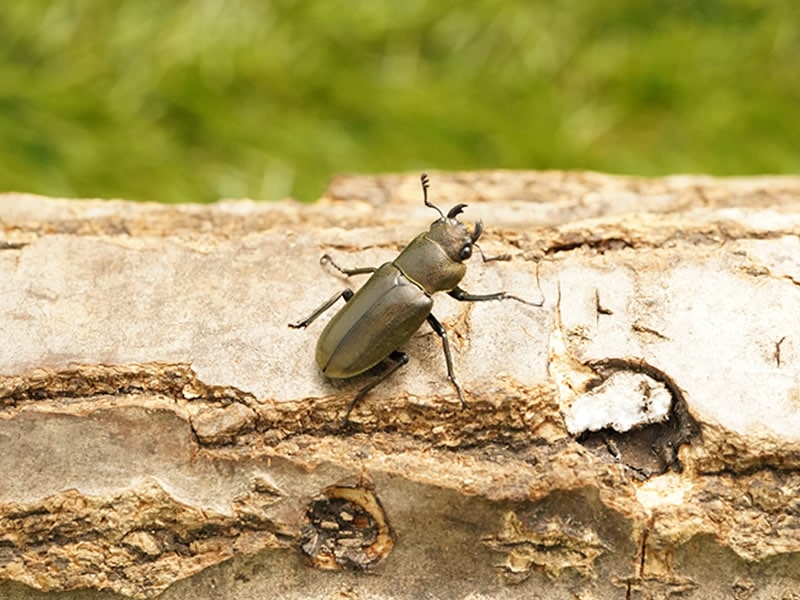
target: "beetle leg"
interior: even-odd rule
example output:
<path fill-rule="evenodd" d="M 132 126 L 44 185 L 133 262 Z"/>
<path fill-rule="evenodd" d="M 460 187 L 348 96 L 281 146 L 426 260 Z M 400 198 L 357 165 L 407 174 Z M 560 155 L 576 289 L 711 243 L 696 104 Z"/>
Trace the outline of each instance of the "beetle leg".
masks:
<path fill-rule="evenodd" d="M 444 327 L 433 314 L 429 314 L 427 320 L 430 325 L 436 334 L 441 338 L 445 355 L 448 377 L 455 388 L 463 408 L 467 407 L 463 394 L 462 389 L 455 377 L 449 343 L 446 331 Z"/>
<path fill-rule="evenodd" d="M 344 298 L 345 302 L 349 301 L 353 297 L 354 293 L 351 289 L 345 289 L 330 298 L 314 311 L 310 316 L 303 320 L 296 323 L 290 323 L 288 327 L 295 328 L 304 328 L 310 324 L 331 307 L 340 298 Z"/>
<path fill-rule="evenodd" d="M 324 254 L 320 259 L 320 264 L 329 264 L 337 270 L 348 277 L 352 275 L 371 273 L 373 273 L 378 269 L 375 267 L 361 267 L 349 269 L 342 268 L 335 263 L 330 255 Z"/>
<path fill-rule="evenodd" d="M 446 293 L 458 301 L 475 302 L 497 300 L 511 299 L 531 306 L 540 307 L 544 305 L 544 300 L 537 302 L 531 302 L 505 292 L 499 292 L 491 294 L 486 294 L 480 295 L 470 294 L 457 286 Z"/>
<path fill-rule="evenodd" d="M 343 422 L 344 427 L 348 424 L 350 415 L 352 411 L 360 399 L 364 397 L 367 393 L 380 383 L 389 377 L 393 373 L 408 362 L 408 356 L 403 352 L 396 350 L 387 357 L 395 363 L 384 371 L 379 377 L 362 388 L 353 399 L 347 409 Z"/>

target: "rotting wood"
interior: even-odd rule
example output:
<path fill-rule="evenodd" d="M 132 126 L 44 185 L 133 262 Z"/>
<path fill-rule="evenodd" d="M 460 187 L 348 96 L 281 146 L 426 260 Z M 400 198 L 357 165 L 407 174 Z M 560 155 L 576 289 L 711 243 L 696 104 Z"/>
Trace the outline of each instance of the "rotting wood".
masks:
<path fill-rule="evenodd" d="M 546 300 L 541 310 L 502 302 L 472 307 L 436 297 L 435 312 L 448 329 L 469 410 L 462 411 L 446 378 L 439 340 L 424 328 L 405 348 L 412 362 L 363 399 L 346 430 L 340 420 L 354 392 L 374 374 L 348 381 L 328 382 L 316 372 L 312 351 L 321 327 L 295 332 L 286 327 L 346 283 L 319 264 L 320 254 L 330 252 L 344 266 L 376 265 L 390 258 L 435 217 L 419 198 L 417 175 L 335 178 L 320 204 L 228 202 L 210 206 L 164 206 L 121 202 L 65 201 L 10 194 L 0 198 L 0 596 L 15 600 L 42 590 L 110 591 L 136 598 L 187 598 L 213 586 L 218 598 L 263 595 L 280 588 L 284 597 L 397 597 L 486 595 L 615 598 L 732 596 L 757 589 L 759 597 L 780 597 L 800 586 L 800 412 L 797 407 L 799 369 L 800 179 L 676 177 L 650 180 L 585 173 L 488 172 L 432 175 L 431 199 L 439 206 L 466 202 L 465 221 L 484 220 L 483 248 L 488 255 L 510 254 L 510 262 L 486 263 L 472 257 L 464 287 L 476 293 L 499 291 Z M 566 427 L 585 399 L 622 371 L 634 389 L 612 388 L 622 397 L 640 398 L 644 419 L 659 385 L 673 398 L 668 414 L 628 431 L 616 431 L 612 423 L 579 433 Z M 351 571 L 362 567 L 376 575 L 365 579 Z"/>

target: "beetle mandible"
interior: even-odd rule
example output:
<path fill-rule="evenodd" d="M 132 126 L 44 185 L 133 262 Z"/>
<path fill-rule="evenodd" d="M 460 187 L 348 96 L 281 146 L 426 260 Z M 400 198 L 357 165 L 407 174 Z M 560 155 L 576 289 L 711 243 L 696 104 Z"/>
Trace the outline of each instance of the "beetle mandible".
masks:
<path fill-rule="evenodd" d="M 365 394 L 408 362 L 408 356 L 398 348 L 408 341 L 425 320 L 442 340 L 448 377 L 457 393 L 463 408 L 467 406 L 462 389 L 455 376 L 450 348 L 445 328 L 432 313 L 434 292 L 444 292 L 459 301 L 472 302 L 509 299 L 540 308 L 544 301 L 530 302 L 504 292 L 479 295 L 471 294 L 457 286 L 467 272 L 464 261 L 470 258 L 483 229 L 482 221 L 478 221 L 471 232 L 456 218 L 465 208 L 466 204 L 455 204 L 446 215 L 428 200 L 429 179 L 426 173 L 421 174 L 424 204 L 438 212 L 441 217 L 430 225 L 429 230 L 420 234 L 409 243 L 395 259 L 380 266 L 345 269 L 336 265 L 328 254 L 322 255 L 320 262 L 330 264 L 345 275 L 372 273 L 368 281 L 355 293 L 349 287 L 332 296 L 304 320 L 288 325 L 293 328 L 305 328 L 343 297 L 346 303 L 324 328 L 316 347 L 316 362 L 327 378 L 346 379 L 363 373 L 387 358 L 394 362 L 378 378 L 360 389 L 348 407 L 344 420 L 345 425 L 354 407 Z M 492 260 L 485 257 L 481 251 L 484 262 Z"/>

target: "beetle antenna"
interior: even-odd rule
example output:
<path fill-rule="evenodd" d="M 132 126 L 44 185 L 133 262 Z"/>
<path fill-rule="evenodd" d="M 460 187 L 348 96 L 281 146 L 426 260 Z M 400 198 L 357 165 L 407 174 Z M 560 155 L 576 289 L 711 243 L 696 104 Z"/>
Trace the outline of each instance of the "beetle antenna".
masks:
<path fill-rule="evenodd" d="M 445 217 L 441 210 L 436 206 L 429 202 L 427 195 L 427 193 L 429 186 L 429 178 L 427 173 L 423 172 L 420 177 L 420 179 L 423 191 L 424 204 L 428 207 L 433 208 L 439 213 L 442 219 L 445 219 Z"/>
<path fill-rule="evenodd" d="M 503 254 L 496 256 L 487 257 L 480 246 L 477 243 L 473 243 L 473 247 L 478 247 L 483 262 L 506 261 L 511 261 L 511 254 Z"/>

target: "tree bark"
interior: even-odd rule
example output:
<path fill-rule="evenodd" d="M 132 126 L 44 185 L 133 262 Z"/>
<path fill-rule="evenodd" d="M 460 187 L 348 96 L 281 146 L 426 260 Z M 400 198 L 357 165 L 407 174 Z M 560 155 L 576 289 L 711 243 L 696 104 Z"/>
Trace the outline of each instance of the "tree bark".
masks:
<path fill-rule="evenodd" d="M 417 175 L 335 178 L 318 205 L 224 201 L 212 206 L 53 199 L 17 194 L 0 195 L 0 597 L 15 600 L 75 589 L 70 598 L 322 598 L 487 597 L 528 598 L 800 598 L 800 187 L 800 178 L 621 177 L 587 173 L 497 171 L 431 175 L 430 200 L 445 211 L 458 202 L 469 205 L 458 218 L 484 222 L 481 251 L 510 260 L 483 262 L 475 252 L 461 287 L 474 294 L 504 291 L 542 307 L 509 300 L 465 304 L 438 293 L 433 311 L 446 328 L 467 407 L 463 410 L 447 374 L 440 340 L 426 324 L 403 348 L 410 362 L 367 394 L 343 424 L 344 413 L 358 390 L 379 375 L 383 366 L 348 380 L 327 380 L 315 365 L 314 348 L 328 315 L 303 330 L 288 328 L 344 287 L 358 288 L 368 276 L 345 277 L 319 258 L 326 252 L 341 267 L 376 266 L 391 259 L 439 215 L 423 206 Z"/>

